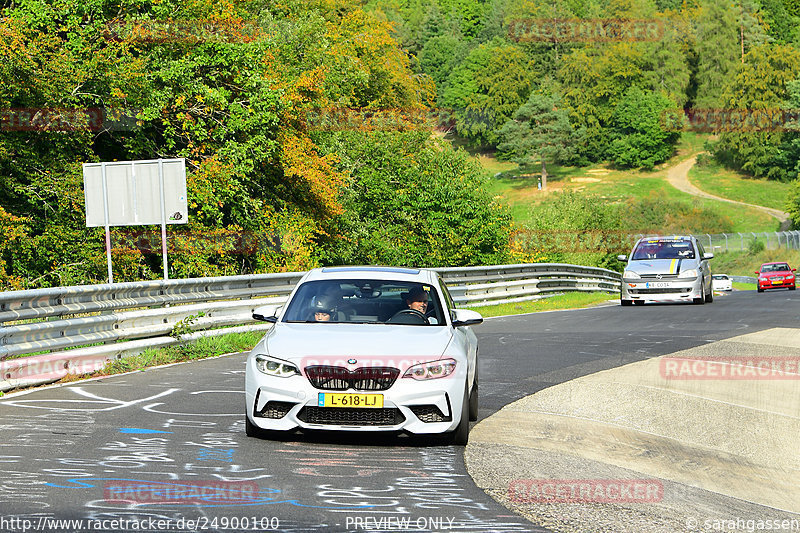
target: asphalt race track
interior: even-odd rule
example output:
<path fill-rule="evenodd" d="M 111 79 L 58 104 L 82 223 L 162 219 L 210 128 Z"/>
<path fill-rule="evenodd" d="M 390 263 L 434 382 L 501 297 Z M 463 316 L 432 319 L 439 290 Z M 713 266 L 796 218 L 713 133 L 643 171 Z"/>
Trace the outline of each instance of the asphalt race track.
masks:
<path fill-rule="evenodd" d="M 275 441 L 246 438 L 244 431 L 244 355 L 240 354 L 13 395 L 0 398 L 0 531 L 477 531 L 548 531 L 502 507 L 475 485 L 464 467 L 463 448 L 403 436 L 302 434 Z M 599 308 L 489 319 L 475 329 L 479 339 L 481 419 L 509 403 L 553 385 L 602 370 L 773 327 L 796 327 L 800 320 L 800 293 L 744 291 L 718 296 L 712 305 L 652 304 L 624 308 L 615 303 Z"/>

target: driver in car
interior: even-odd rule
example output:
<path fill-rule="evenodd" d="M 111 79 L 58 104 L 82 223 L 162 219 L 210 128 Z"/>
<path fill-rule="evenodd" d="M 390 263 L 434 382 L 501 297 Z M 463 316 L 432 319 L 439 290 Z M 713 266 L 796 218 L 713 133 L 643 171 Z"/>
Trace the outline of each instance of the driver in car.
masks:
<path fill-rule="evenodd" d="M 429 297 L 427 292 L 418 286 L 409 290 L 405 295 L 405 302 L 409 309 L 417 310 L 425 316 L 427 312 L 428 302 Z"/>

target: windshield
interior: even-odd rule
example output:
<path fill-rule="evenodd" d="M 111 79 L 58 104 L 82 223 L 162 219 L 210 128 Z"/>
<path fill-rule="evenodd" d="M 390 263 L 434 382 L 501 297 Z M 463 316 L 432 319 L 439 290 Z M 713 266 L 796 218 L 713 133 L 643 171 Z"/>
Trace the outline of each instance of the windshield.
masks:
<path fill-rule="evenodd" d="M 647 240 L 639 242 L 632 255 L 632 260 L 661 259 L 694 259 L 695 255 L 694 248 L 691 241 L 675 239 L 676 240 Z"/>
<path fill-rule="evenodd" d="M 790 270 L 788 264 L 784 263 L 777 263 L 775 264 L 770 264 L 762 265 L 761 272 L 773 272 L 786 271 Z"/>
<path fill-rule="evenodd" d="M 442 309 L 436 289 L 432 285 L 413 282 L 378 280 L 345 280 L 308 281 L 299 288 L 288 305 L 283 321 L 292 322 L 360 323 L 422 325 L 445 325 Z"/>

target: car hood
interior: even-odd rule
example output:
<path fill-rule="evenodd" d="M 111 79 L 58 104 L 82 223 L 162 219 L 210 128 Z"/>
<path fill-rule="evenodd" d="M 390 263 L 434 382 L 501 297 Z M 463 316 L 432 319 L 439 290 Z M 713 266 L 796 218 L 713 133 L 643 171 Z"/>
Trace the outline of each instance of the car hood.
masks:
<path fill-rule="evenodd" d="M 363 364 L 382 364 L 406 368 L 413 364 L 435 360 L 441 357 L 453 337 L 449 326 L 421 326 L 374 324 L 299 324 L 277 323 L 273 329 L 259 344 L 254 351 L 261 350 L 274 357 L 300 363 L 303 367 L 314 364 L 346 365 L 349 360 L 356 359 L 359 367 Z"/>
<path fill-rule="evenodd" d="M 681 271 L 696 268 L 698 263 L 696 259 L 651 259 L 646 260 L 638 260 L 630 261 L 624 269 L 633 271 L 641 275 L 654 274 L 679 274 Z"/>
<path fill-rule="evenodd" d="M 791 271 L 774 271 L 776 272 L 771 272 L 759 273 L 759 277 L 768 278 L 780 276 L 778 277 L 784 277 L 793 275 L 795 274 Z"/>

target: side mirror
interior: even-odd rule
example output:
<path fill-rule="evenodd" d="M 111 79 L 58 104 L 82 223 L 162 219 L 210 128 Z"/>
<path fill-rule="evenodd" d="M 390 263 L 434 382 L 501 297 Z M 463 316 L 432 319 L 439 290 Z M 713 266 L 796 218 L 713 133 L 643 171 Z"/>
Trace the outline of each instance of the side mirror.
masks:
<path fill-rule="evenodd" d="M 618 255 L 617 258 L 618 260 L 623 262 L 627 262 L 628 258 L 628 256 L 626 255 Z"/>
<path fill-rule="evenodd" d="M 761 273 L 758 271 L 753 272 L 757 275 Z"/>
<path fill-rule="evenodd" d="M 453 327 L 458 327 L 476 325 L 483 323 L 483 318 L 481 314 L 474 311 L 463 309 L 457 309 L 452 311 L 452 319 Z"/>
<path fill-rule="evenodd" d="M 708 253 L 708 252 L 703 254 L 702 259 L 705 260 L 713 259 L 714 258 L 714 254 L 712 253 Z"/>
<path fill-rule="evenodd" d="M 790 269 L 793 271 L 791 272 L 795 272 L 797 269 L 795 268 Z"/>
<path fill-rule="evenodd" d="M 278 321 L 277 315 L 279 310 L 282 306 L 272 305 L 266 305 L 257 308 L 253 310 L 252 316 L 255 320 L 268 322 L 275 323 Z"/>

